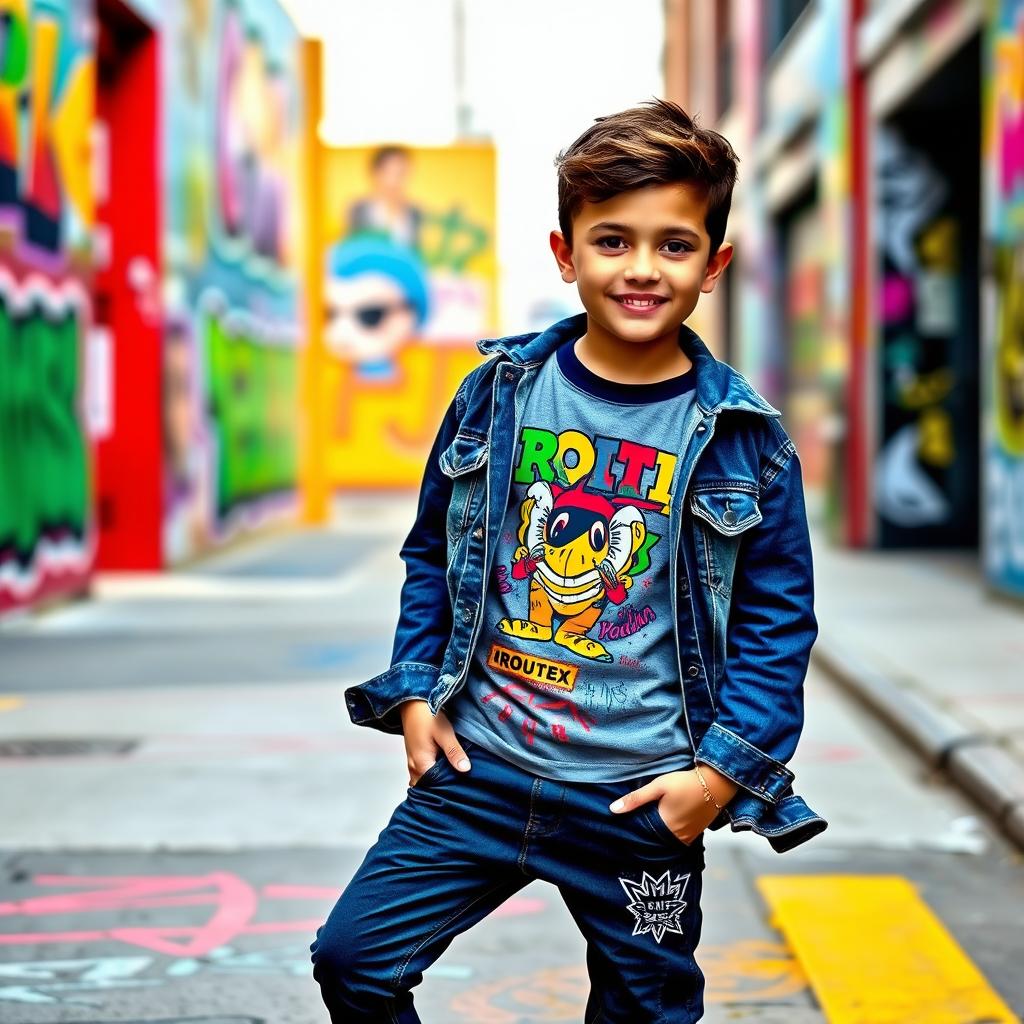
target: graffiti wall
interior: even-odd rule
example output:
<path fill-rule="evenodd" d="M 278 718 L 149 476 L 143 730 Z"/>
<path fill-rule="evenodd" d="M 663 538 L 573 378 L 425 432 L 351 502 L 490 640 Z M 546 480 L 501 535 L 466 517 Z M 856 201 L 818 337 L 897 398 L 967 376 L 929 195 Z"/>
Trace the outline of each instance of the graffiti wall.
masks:
<path fill-rule="evenodd" d="M 930 151 L 928 141 L 941 137 L 924 109 L 902 110 L 899 125 L 879 125 L 875 142 L 875 175 L 879 207 L 877 228 L 880 351 L 878 356 L 879 446 L 875 459 L 873 488 L 880 546 L 973 545 L 976 541 L 976 380 L 971 368 L 976 362 L 975 305 L 968 294 L 976 289 L 976 269 L 970 245 L 976 225 L 962 209 L 957 197 L 977 194 L 977 185 L 962 188 L 955 155 Z M 918 135 L 917 140 L 907 134 L 911 124 Z"/>
<path fill-rule="evenodd" d="M 90 498 L 90 465 L 84 415 L 84 341 L 90 322 L 89 273 L 93 213 L 87 161 L 83 161 L 93 110 L 95 69 L 89 4 L 24 0 L 4 0 L 0 5 L 0 318 L 0 611 L 83 587 L 89 575 L 94 545 Z"/>
<path fill-rule="evenodd" d="M 426 456 L 444 410 L 464 375 L 481 359 L 474 342 L 494 332 L 496 322 L 494 152 L 488 145 L 436 148 L 377 147 L 327 150 L 322 169 L 325 266 L 323 400 L 328 408 L 327 473 L 332 486 L 408 486 L 419 482 Z"/>
<path fill-rule="evenodd" d="M 297 472 L 298 348 L 300 337 L 300 263 L 303 221 L 299 195 L 302 101 L 298 38 L 292 23 L 277 4 L 266 0 L 201 0 L 165 6 L 163 13 L 165 126 L 164 258 L 166 267 L 163 378 L 163 432 L 165 476 L 164 555 L 170 564 L 187 558 L 238 531 L 294 510 Z"/>
<path fill-rule="evenodd" d="M 1024 598 L 1024 226 L 1024 1 L 1003 0 L 993 4 L 985 41 L 983 172 L 984 241 L 988 252 L 984 279 L 982 378 L 982 451 L 984 463 L 983 550 L 986 575 L 993 586 L 1009 594 Z"/>

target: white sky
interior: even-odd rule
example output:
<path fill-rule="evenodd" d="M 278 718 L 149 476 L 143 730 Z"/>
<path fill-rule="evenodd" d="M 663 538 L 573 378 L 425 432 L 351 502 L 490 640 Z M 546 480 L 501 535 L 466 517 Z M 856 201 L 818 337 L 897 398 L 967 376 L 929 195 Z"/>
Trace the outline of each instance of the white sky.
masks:
<path fill-rule="evenodd" d="M 557 317 L 581 310 L 575 288 L 560 281 L 547 242 L 549 230 L 558 226 L 553 158 L 597 117 L 663 93 L 661 59 L 664 27 L 663 0 L 465 0 L 465 97 L 472 110 L 471 129 L 496 143 L 498 168 L 498 238 L 500 333 L 538 329 Z M 357 144 L 387 141 L 433 144 L 451 143 L 457 137 L 453 0 L 282 0 L 303 33 L 323 38 L 325 75 L 323 138 L 330 144 Z"/>

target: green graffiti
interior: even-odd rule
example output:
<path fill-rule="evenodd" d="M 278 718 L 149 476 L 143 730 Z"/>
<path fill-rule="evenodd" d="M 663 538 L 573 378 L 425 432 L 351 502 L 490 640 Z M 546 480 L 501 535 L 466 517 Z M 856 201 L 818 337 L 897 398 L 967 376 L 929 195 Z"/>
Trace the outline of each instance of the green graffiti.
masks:
<path fill-rule="evenodd" d="M 77 414 L 79 379 L 80 325 L 74 310 L 54 319 L 36 308 L 14 317 L 0 299 L 0 561 L 15 558 L 23 568 L 29 565 L 43 535 L 70 532 L 79 540 L 84 536 L 89 500 L 88 487 L 87 448 Z"/>
<path fill-rule="evenodd" d="M 297 354 L 294 348 L 263 344 L 247 336 L 230 333 L 220 318 L 207 316 L 204 326 L 209 387 L 211 425 L 216 441 L 216 474 L 217 516 L 221 519 L 237 505 L 295 488 L 297 471 Z"/>
<path fill-rule="evenodd" d="M 7 86 L 18 86 L 25 80 L 28 66 L 28 26 L 26 20 L 16 12 L 8 10 L 4 12 L 3 27 L 0 31 L 0 82 Z"/>
<path fill-rule="evenodd" d="M 422 245 L 422 256 L 430 268 L 447 268 L 458 274 L 464 273 L 469 262 L 486 249 L 489 237 L 487 230 L 481 225 L 471 221 L 459 206 L 454 206 L 443 212 L 428 211 L 424 218 L 424 234 L 426 239 Z"/>

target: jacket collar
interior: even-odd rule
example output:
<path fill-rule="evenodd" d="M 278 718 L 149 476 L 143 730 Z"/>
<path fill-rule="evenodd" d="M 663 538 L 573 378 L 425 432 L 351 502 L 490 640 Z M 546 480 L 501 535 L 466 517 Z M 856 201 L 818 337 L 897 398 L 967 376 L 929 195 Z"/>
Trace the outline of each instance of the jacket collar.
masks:
<path fill-rule="evenodd" d="M 684 323 L 680 325 L 679 344 L 696 368 L 696 401 L 706 413 L 716 413 L 724 409 L 746 410 L 769 416 L 781 417 L 781 412 L 759 395 L 741 374 L 728 364 L 715 358 L 698 334 Z M 587 315 L 585 311 L 557 322 L 543 331 L 479 340 L 476 347 L 483 354 L 500 353 L 513 363 L 523 366 L 539 365 L 563 343 L 582 336 L 587 328 Z"/>

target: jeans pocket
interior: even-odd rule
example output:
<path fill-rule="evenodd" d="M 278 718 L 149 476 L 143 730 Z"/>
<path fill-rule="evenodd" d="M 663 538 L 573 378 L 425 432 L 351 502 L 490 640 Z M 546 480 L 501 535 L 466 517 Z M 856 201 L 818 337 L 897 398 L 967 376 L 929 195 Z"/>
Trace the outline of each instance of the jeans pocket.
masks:
<path fill-rule="evenodd" d="M 689 843 L 686 843 L 675 834 L 662 817 L 655 802 L 642 806 L 643 816 L 651 830 L 661 839 L 668 844 L 684 851 L 703 851 L 703 831 Z"/>
<path fill-rule="evenodd" d="M 423 782 L 430 783 L 445 773 L 446 768 L 456 772 L 446 753 L 442 752 L 432 765 L 425 770 L 418 778 L 415 784 L 409 788 L 418 789 L 423 788 Z M 474 745 L 469 741 L 459 737 L 459 743 L 470 757 L 470 750 Z"/>
<path fill-rule="evenodd" d="M 441 774 L 445 765 L 451 766 L 446 754 L 442 753 L 433 764 L 424 771 L 410 788 L 416 789 L 420 789 L 424 788 L 424 784 L 428 784 Z"/>

